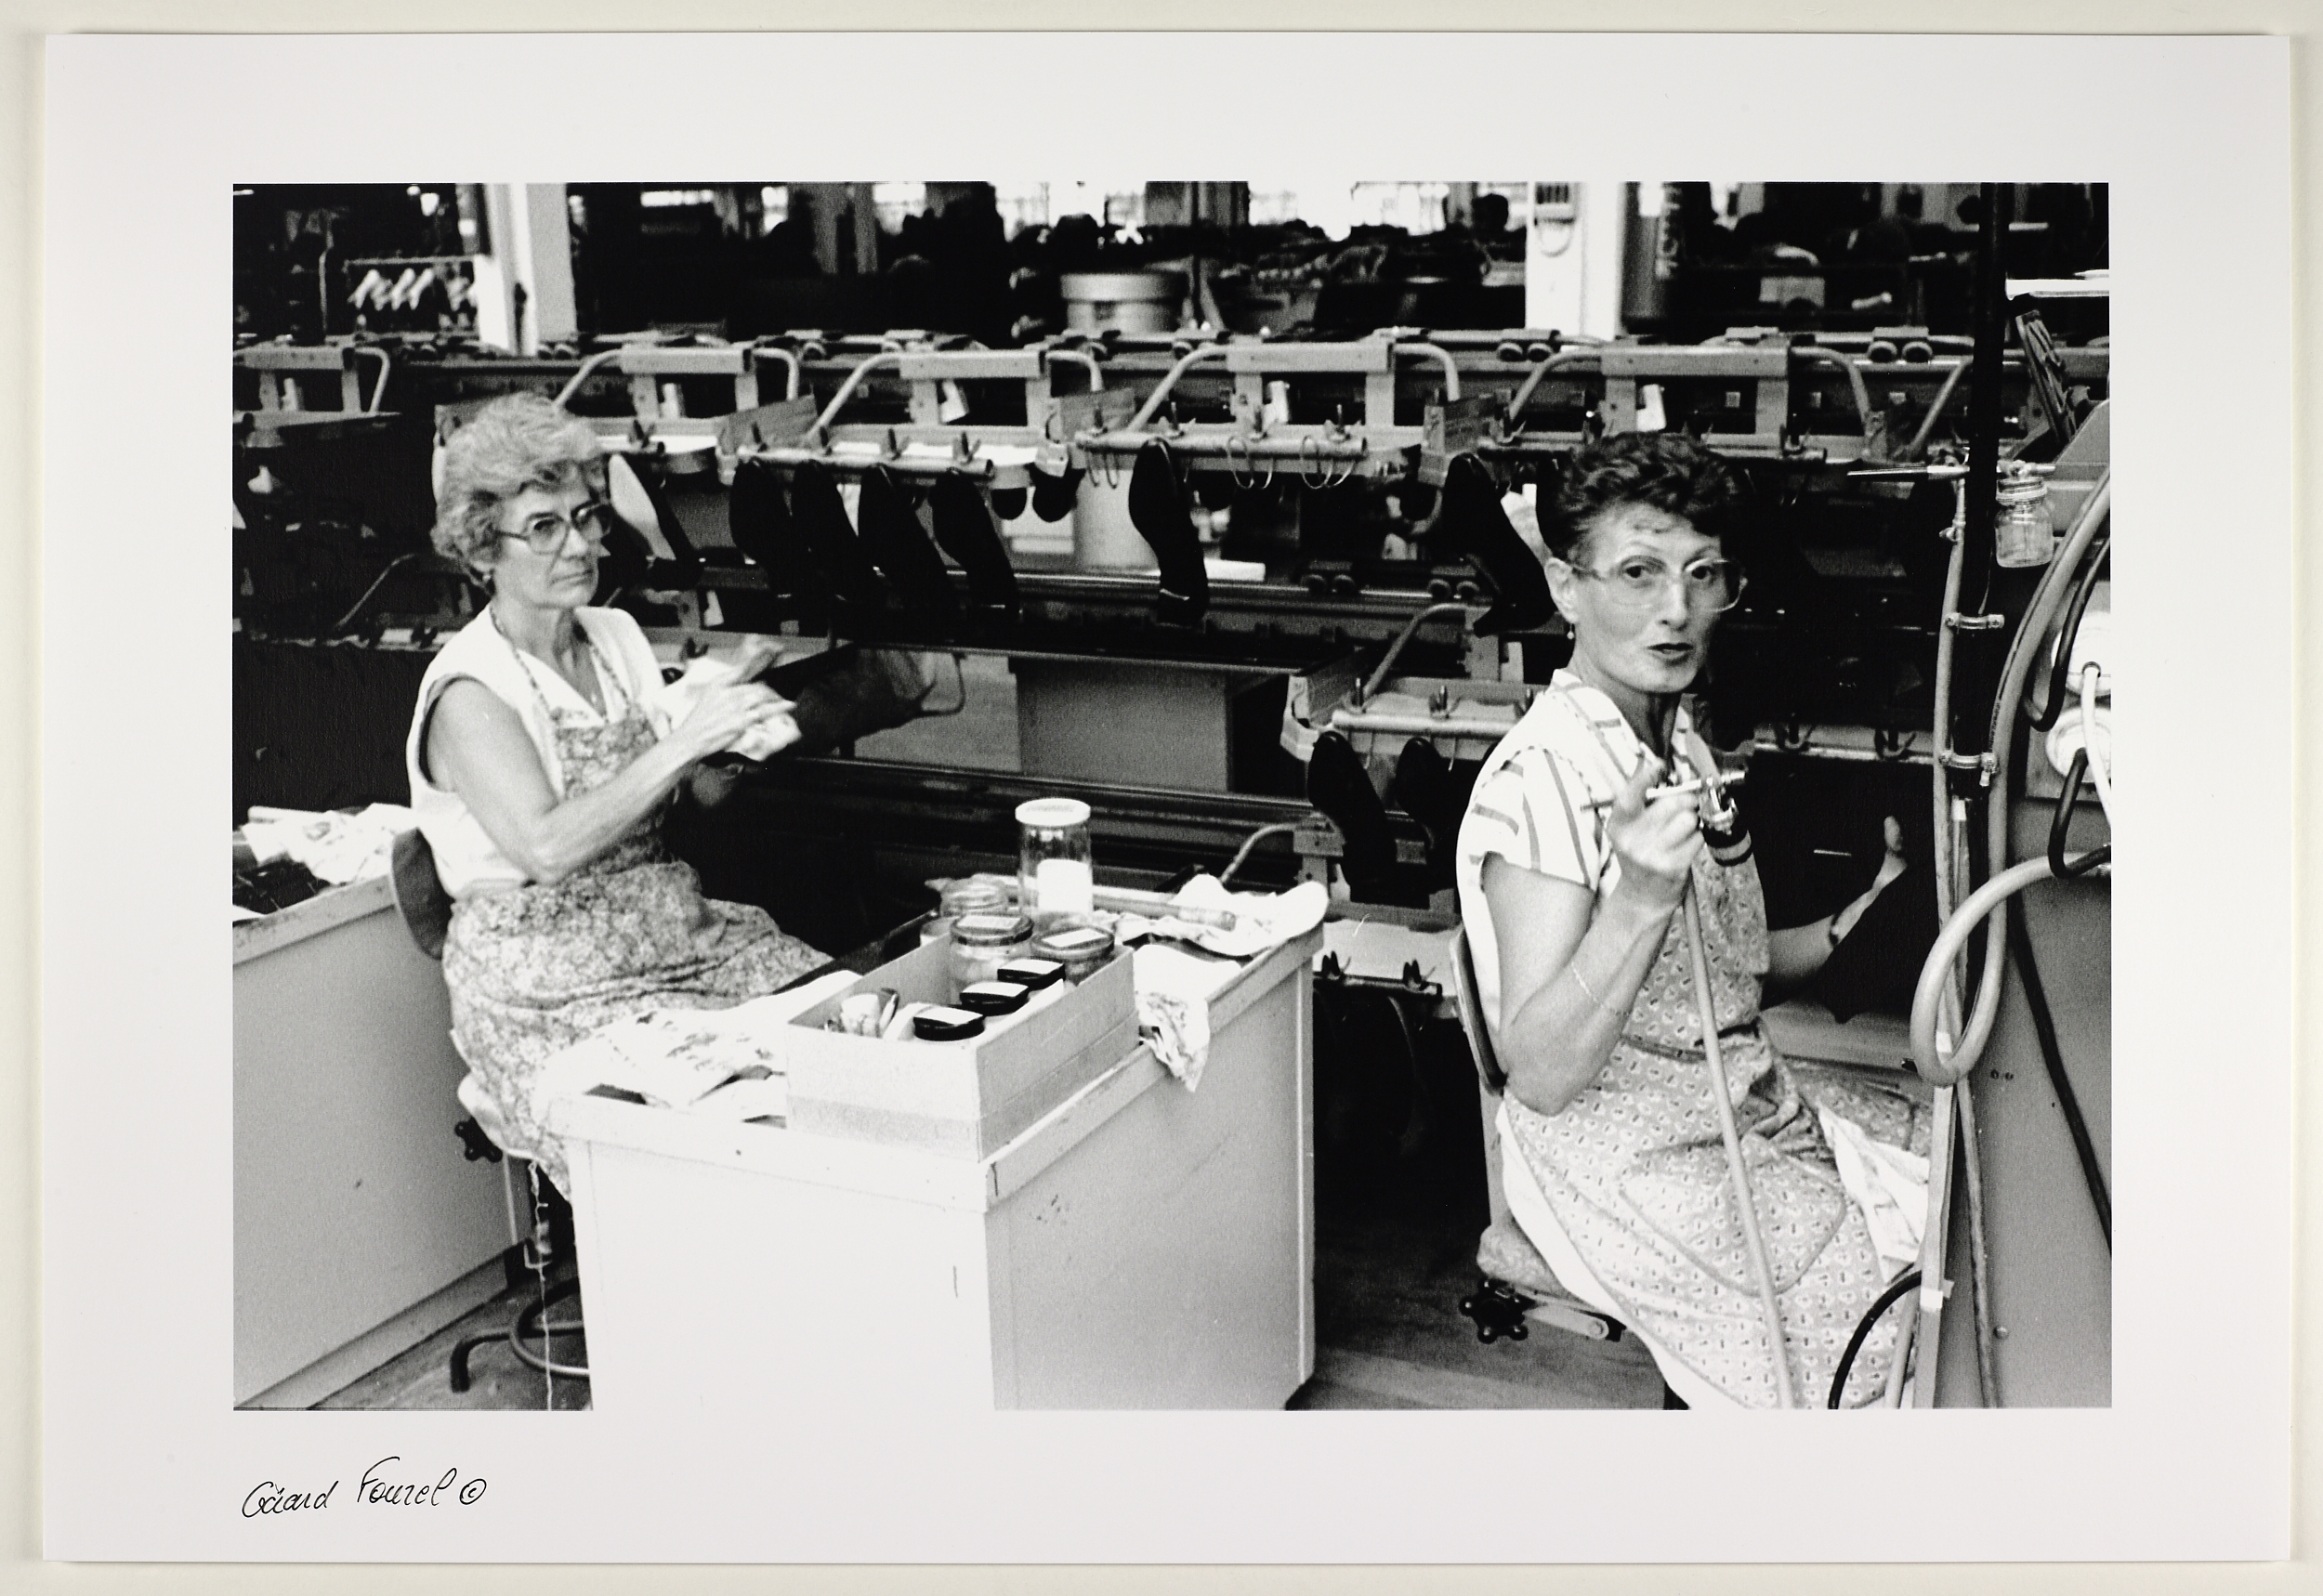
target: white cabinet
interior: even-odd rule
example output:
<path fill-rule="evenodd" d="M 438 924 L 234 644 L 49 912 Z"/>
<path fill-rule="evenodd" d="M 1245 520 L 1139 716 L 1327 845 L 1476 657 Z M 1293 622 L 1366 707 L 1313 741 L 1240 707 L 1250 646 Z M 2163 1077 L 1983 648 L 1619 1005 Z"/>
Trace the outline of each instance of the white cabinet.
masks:
<path fill-rule="evenodd" d="M 1190 1093 L 1141 1045 L 1004 1147 L 980 1159 L 705 1119 L 599 1097 L 567 1099 L 551 1112 L 572 1171 L 594 1404 L 599 1411 L 685 1413 L 807 1406 L 1072 1408 L 1280 1407 L 1314 1368 L 1311 977 L 1319 932 L 1297 938 L 1236 972 L 1212 998 L 1210 1062 Z"/>

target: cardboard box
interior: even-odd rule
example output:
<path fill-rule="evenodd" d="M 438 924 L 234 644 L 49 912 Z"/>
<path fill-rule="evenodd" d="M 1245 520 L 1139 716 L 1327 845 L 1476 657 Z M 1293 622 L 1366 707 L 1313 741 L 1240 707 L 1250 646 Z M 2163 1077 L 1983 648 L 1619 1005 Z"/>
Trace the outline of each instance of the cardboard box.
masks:
<path fill-rule="evenodd" d="M 889 988 L 904 1001 L 953 1002 L 950 944 L 937 941 L 875 970 L 854 986 L 796 1016 L 784 1038 L 790 1092 L 789 1127 L 801 1132 L 904 1146 L 968 1158 L 981 1158 L 996 1151 L 1079 1089 L 1125 1057 L 1137 1043 L 1132 959 L 1124 952 L 1050 1004 L 988 1020 L 982 1035 L 954 1042 L 876 1040 L 821 1028 L 849 993 Z"/>

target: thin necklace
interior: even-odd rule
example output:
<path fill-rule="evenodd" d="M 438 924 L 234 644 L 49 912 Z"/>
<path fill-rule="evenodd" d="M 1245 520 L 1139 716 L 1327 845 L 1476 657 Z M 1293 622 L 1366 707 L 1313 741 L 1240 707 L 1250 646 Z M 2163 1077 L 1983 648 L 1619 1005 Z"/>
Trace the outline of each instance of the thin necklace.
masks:
<path fill-rule="evenodd" d="M 596 654 L 586 631 L 576 620 L 573 630 L 576 650 L 581 655 L 587 680 L 597 690 L 574 683 L 559 665 L 550 664 L 558 675 L 602 718 L 610 718 L 603 698 L 604 674 L 596 668 Z M 540 691 L 536 672 L 536 661 L 511 639 L 499 621 L 496 608 L 488 608 L 494 629 L 508 647 L 532 683 L 536 696 Z"/>

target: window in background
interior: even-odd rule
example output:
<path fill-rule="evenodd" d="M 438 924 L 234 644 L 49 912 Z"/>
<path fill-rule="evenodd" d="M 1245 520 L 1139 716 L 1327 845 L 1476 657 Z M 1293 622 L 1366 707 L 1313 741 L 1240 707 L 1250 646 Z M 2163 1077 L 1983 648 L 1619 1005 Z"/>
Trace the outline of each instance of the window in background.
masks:
<path fill-rule="evenodd" d="M 906 216 L 925 214 L 927 208 L 926 184 L 923 182 L 879 182 L 873 185 L 873 201 L 879 226 L 883 231 L 891 234 L 900 232 Z"/>
<path fill-rule="evenodd" d="M 1356 226 L 1394 226 L 1414 234 L 1438 232 L 1445 224 L 1444 203 L 1450 190 L 1448 182 L 1358 182 L 1351 187 L 1351 223 Z"/>
<path fill-rule="evenodd" d="M 764 185 L 759 190 L 760 212 L 760 230 L 762 234 L 769 232 L 788 217 L 788 185 Z"/>
<path fill-rule="evenodd" d="M 1050 210 L 1050 185 L 1046 183 L 994 183 L 995 203 L 1006 235 L 1012 238 L 1025 228 L 1040 229 L 1053 221 Z"/>
<path fill-rule="evenodd" d="M 1249 220 L 1253 226 L 1277 226 L 1295 220 L 1307 219 L 1302 213 L 1300 192 L 1293 187 L 1269 187 L 1264 189 L 1253 183 L 1249 193 Z"/>
<path fill-rule="evenodd" d="M 1107 191 L 1104 202 L 1104 214 L 1100 219 L 1108 224 L 1120 227 L 1143 228 L 1146 218 L 1146 196 L 1144 185 L 1139 184 L 1125 189 Z"/>

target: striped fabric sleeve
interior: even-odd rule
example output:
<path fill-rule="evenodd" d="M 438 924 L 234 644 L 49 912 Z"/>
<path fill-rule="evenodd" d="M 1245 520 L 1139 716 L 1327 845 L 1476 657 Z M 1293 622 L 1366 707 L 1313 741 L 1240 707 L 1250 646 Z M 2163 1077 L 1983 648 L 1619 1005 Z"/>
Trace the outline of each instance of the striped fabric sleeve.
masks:
<path fill-rule="evenodd" d="M 1480 869 L 1483 859 L 1496 853 L 1520 867 L 1587 887 L 1594 882 L 1594 817 L 1575 807 L 1587 797 L 1585 788 L 1549 751 L 1535 747 L 1515 754 L 1478 783 L 1472 799 L 1462 843 Z"/>

